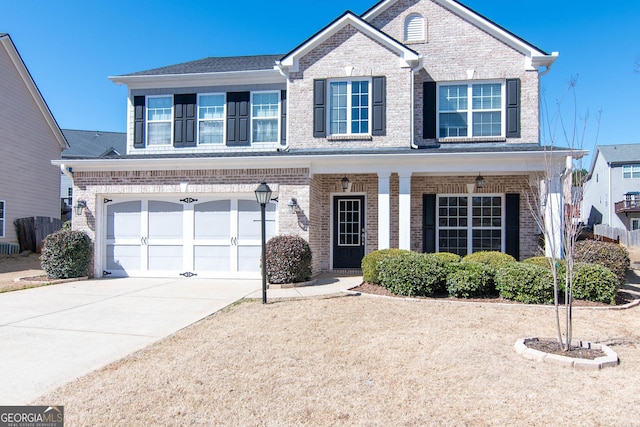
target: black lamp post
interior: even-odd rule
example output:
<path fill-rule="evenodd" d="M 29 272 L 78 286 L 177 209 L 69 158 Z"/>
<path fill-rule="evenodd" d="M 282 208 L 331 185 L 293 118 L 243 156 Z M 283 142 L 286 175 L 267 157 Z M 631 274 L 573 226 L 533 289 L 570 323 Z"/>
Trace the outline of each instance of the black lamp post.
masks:
<path fill-rule="evenodd" d="M 266 205 L 271 199 L 272 192 L 268 185 L 264 182 L 262 182 L 255 191 L 256 199 L 261 207 L 261 224 L 262 246 L 261 256 L 262 276 L 262 299 L 263 304 L 267 304 L 266 267 L 266 224 L 265 211 Z"/>

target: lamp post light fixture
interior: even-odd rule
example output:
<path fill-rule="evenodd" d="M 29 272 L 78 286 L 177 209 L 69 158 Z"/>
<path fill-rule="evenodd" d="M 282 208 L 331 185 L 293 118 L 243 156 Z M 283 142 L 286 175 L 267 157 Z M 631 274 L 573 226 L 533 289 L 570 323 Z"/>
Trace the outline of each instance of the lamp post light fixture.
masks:
<path fill-rule="evenodd" d="M 75 206 L 74 207 L 74 214 L 77 216 L 81 216 L 83 212 L 83 211 L 87 206 L 86 201 L 84 200 L 78 200 Z"/>
<path fill-rule="evenodd" d="M 272 192 L 269 186 L 264 182 L 262 182 L 255 191 L 256 199 L 261 208 L 261 232 L 262 244 L 261 257 L 262 279 L 262 303 L 267 304 L 266 265 L 266 222 L 265 213 L 266 205 L 271 199 Z"/>

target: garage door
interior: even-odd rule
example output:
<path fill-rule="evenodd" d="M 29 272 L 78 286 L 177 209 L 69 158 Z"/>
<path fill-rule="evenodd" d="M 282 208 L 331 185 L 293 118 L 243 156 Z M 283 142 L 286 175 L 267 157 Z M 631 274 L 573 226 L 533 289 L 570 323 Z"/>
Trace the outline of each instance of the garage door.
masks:
<path fill-rule="evenodd" d="M 204 199 L 185 198 L 128 200 L 105 199 L 105 234 L 103 264 L 103 276 L 175 277 L 180 275 L 186 277 L 208 277 L 255 278 L 260 276 L 261 237 L 260 206 L 251 195 L 244 198 Z M 267 240 L 276 234 L 276 205 L 270 202 L 267 206 L 266 219 Z"/>

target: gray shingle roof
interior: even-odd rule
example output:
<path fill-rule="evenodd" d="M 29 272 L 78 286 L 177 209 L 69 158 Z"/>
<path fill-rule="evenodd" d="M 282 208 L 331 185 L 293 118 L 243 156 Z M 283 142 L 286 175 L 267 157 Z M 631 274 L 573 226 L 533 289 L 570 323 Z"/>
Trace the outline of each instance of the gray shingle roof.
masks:
<path fill-rule="evenodd" d="M 107 158 L 124 155 L 126 154 L 126 133 L 120 132 L 88 131 L 63 129 L 62 132 L 70 146 L 70 148 L 62 152 L 62 159 L 78 159 L 101 158 Z"/>
<path fill-rule="evenodd" d="M 198 60 L 133 73 L 122 75 L 126 76 L 164 75 L 183 74 L 194 74 L 223 72 L 269 70 L 273 69 L 275 65 L 275 61 L 279 60 L 284 55 L 280 54 L 268 55 L 244 56 L 224 57 L 210 57 Z"/>
<path fill-rule="evenodd" d="M 611 163 L 632 162 L 640 162 L 640 144 L 618 144 L 616 145 L 599 145 L 597 148 L 606 161 Z"/>

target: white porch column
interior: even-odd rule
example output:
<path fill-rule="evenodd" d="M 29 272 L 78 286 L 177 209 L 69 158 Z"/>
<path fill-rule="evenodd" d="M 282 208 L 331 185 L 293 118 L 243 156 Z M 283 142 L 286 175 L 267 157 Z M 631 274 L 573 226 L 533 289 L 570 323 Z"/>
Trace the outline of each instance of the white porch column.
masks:
<path fill-rule="evenodd" d="M 386 249 L 390 248 L 390 172 L 377 172 L 378 178 L 378 249 Z"/>
<path fill-rule="evenodd" d="M 410 233 L 411 229 L 411 172 L 399 172 L 399 248 L 402 249 L 411 250 L 411 237 Z"/>
<path fill-rule="evenodd" d="M 561 176 L 555 173 L 548 179 L 542 181 L 540 187 L 541 200 L 543 200 L 544 229 L 545 245 L 545 256 L 550 257 L 561 258 L 563 252 L 562 248 L 563 210 L 563 192 Z"/>

